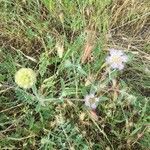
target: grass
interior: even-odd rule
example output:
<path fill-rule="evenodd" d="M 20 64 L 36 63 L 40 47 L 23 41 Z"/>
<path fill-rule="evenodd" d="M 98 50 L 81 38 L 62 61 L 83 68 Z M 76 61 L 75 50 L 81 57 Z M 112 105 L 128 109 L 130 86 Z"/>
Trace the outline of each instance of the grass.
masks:
<path fill-rule="evenodd" d="M 149 116 L 150 70 L 150 50 L 149 38 L 150 12 L 149 8 L 150 4 L 149 0 L 129 1 L 131 0 L 73 0 L 10 0 L 0 0 L 0 102 L 0 149 L 27 149 L 55 150 L 59 149 L 66 150 L 90 150 L 132 150 L 136 149 L 141 150 L 145 150 L 149 149 L 150 130 L 149 127 L 150 120 Z M 123 49 L 130 58 L 123 71 L 109 71 L 105 65 L 105 58 L 107 57 L 109 48 Z M 18 87 L 14 80 L 14 76 L 17 70 L 23 67 L 28 67 L 33 69 L 37 74 L 37 80 L 36 87 L 26 90 Z M 88 109 L 84 104 L 83 100 L 85 96 L 91 92 L 95 92 L 100 101 L 95 113 Z M 42 106 L 40 100 L 44 103 Z"/>

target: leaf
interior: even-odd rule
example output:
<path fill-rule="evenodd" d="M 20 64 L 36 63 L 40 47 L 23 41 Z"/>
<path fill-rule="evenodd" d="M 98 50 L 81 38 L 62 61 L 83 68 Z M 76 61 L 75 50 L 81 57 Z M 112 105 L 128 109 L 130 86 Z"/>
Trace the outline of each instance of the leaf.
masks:
<path fill-rule="evenodd" d="M 77 67 L 77 71 L 78 70 L 80 74 L 84 75 L 88 75 L 87 74 L 82 68 L 79 64 Z"/>
<path fill-rule="evenodd" d="M 41 76 L 42 77 L 43 77 L 47 69 L 47 67 L 49 64 L 49 59 L 47 54 L 45 53 L 43 53 L 40 58 L 39 65 L 39 72 Z"/>
<path fill-rule="evenodd" d="M 139 127 L 135 129 L 130 135 L 131 136 L 132 136 L 138 132 L 142 127 Z"/>
<path fill-rule="evenodd" d="M 31 104 L 34 102 L 34 99 L 32 95 L 23 90 L 19 88 L 18 87 L 15 91 L 15 92 L 17 99 L 28 103 Z"/>
<path fill-rule="evenodd" d="M 0 75 L 0 82 L 3 82 L 5 80 L 5 76 L 1 74 Z"/>

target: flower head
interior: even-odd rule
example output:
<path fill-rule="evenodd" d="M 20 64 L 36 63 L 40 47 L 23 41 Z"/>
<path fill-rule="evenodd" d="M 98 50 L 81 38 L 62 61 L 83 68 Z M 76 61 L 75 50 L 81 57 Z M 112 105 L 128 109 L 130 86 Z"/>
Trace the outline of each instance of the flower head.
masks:
<path fill-rule="evenodd" d="M 128 58 L 123 52 L 122 50 L 111 49 L 109 50 L 110 52 L 110 57 L 109 55 L 106 59 L 106 63 L 112 67 L 110 68 L 122 70 L 124 67 L 124 63 L 127 62 Z"/>
<path fill-rule="evenodd" d="M 26 89 L 30 88 L 35 84 L 36 80 L 36 74 L 32 69 L 28 68 L 22 68 L 16 72 L 15 77 L 15 81 L 18 85 L 18 86 L 23 88 Z"/>
<path fill-rule="evenodd" d="M 92 109 L 96 109 L 97 105 L 99 101 L 99 99 L 95 97 L 95 95 L 94 94 L 90 94 L 90 95 L 85 96 L 84 101 L 85 101 L 85 105 Z"/>

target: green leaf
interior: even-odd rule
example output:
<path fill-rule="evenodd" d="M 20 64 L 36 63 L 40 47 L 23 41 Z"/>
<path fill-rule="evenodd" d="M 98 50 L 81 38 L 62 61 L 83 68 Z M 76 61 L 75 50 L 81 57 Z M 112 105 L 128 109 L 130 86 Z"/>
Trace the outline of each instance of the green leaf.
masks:
<path fill-rule="evenodd" d="M 130 135 L 131 136 L 135 135 L 142 127 L 139 127 L 135 129 Z"/>
<path fill-rule="evenodd" d="M 42 53 L 44 54 L 41 54 L 39 64 L 39 72 L 41 76 L 42 77 L 43 77 L 47 69 L 47 67 L 49 64 L 49 59 L 47 54 L 46 53 Z"/>

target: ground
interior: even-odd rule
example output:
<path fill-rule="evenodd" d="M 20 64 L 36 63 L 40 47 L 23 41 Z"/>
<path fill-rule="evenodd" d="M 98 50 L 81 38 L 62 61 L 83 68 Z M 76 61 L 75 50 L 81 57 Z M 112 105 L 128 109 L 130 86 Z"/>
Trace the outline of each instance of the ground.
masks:
<path fill-rule="evenodd" d="M 39 149 L 44 150 L 110 150 L 148 150 L 150 146 L 150 130 L 149 126 L 150 120 L 149 113 L 150 107 L 149 103 L 150 91 L 150 0 L 0 0 L 0 149 L 31 149 L 35 150 Z M 36 83 L 30 88 L 21 88 L 15 81 L 15 73 L 22 68 L 31 68 L 36 74 Z M 121 50 L 129 58 L 122 70 L 112 69 L 106 62 L 110 49 Z M 93 94 L 99 101 L 95 110 L 88 107 L 84 101 L 90 94 Z"/>

